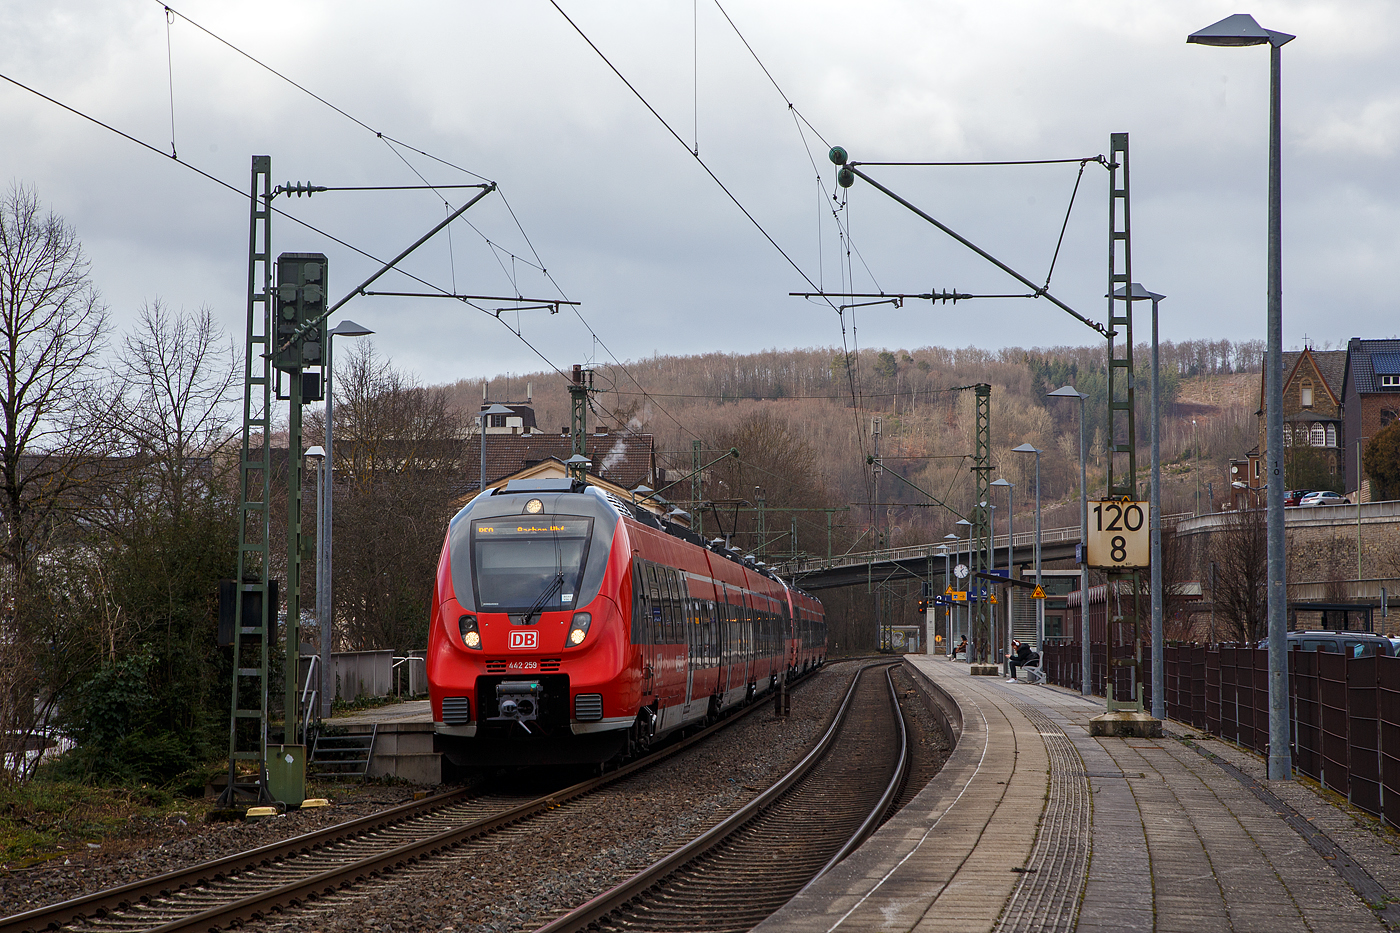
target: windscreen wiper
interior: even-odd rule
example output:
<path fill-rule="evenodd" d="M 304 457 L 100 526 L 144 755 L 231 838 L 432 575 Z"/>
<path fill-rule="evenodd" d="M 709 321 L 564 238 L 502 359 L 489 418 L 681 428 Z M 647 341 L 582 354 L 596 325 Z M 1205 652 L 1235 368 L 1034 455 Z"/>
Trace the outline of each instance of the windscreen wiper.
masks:
<path fill-rule="evenodd" d="M 523 624 L 529 625 L 536 614 L 538 614 L 556 590 L 560 588 L 564 582 L 565 574 L 561 571 L 556 574 L 553 580 L 545 589 L 526 613 Z"/>

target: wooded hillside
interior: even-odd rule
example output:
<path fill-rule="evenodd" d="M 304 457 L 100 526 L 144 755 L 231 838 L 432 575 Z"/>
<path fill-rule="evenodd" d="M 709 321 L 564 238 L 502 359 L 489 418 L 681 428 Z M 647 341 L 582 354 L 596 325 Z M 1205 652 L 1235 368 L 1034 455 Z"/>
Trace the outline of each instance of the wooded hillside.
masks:
<path fill-rule="evenodd" d="M 867 349 L 848 356 L 837 348 L 777 350 L 745 355 L 658 356 L 629 363 L 596 365 L 590 429 L 598 425 L 656 434 L 660 465 L 685 474 L 691 470 L 693 441 L 700 440 L 707 462 L 732 445 L 739 446 L 744 470 L 719 476 L 728 484 L 728 496 L 707 489 L 709 498 L 754 498 L 753 486 L 762 486 L 768 502 L 768 552 L 791 552 L 791 522 L 797 522 L 797 550 L 824 552 L 827 521 L 822 514 L 781 514 L 782 507 L 851 506 L 835 522 L 842 549 L 875 534 L 875 514 L 893 546 L 936 539 L 951 531 L 955 516 L 895 477 L 885 476 L 877 488 L 867 458 L 875 453 L 874 419 L 880 419 L 880 452 L 886 469 L 964 513 L 970 505 L 975 400 L 967 387 L 980 382 L 991 384 L 991 423 L 994 475 L 1014 482 L 1018 522 L 1034 513 L 1034 457 L 1010 452 L 1027 441 L 1045 451 L 1040 468 L 1045 527 L 1074 523 L 1078 465 L 1078 406 L 1071 400 L 1046 399 L 1045 392 L 1070 383 L 1086 394 L 1090 495 L 1102 487 L 1106 403 L 1105 348 L 1100 346 L 989 350 L 974 348 Z M 1164 508 L 1168 513 L 1194 509 L 1198 479 L 1204 510 L 1208 481 L 1221 499 L 1226 460 L 1253 447 L 1262 342 L 1192 341 L 1163 344 L 1160 351 L 1164 404 L 1162 448 L 1169 482 L 1164 482 Z M 493 378 L 485 385 L 491 401 L 523 401 L 529 384 L 541 429 L 564 430 L 570 420 L 565 376 L 542 372 Z M 1137 350 L 1140 472 L 1147 470 L 1148 347 Z M 483 382 L 464 379 L 448 389 L 464 412 L 474 412 L 483 395 Z M 755 532 L 743 514 L 716 517 L 723 527 Z M 671 498 L 682 502 L 690 496 L 689 482 L 673 488 Z M 777 492 L 779 486 L 801 489 L 800 501 Z M 1005 502 L 998 502 L 997 526 L 1005 527 Z"/>

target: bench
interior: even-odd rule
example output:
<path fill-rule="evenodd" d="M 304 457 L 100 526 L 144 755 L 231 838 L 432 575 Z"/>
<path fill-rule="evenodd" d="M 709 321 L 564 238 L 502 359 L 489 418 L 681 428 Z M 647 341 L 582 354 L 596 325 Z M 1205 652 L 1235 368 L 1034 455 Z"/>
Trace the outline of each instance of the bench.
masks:
<path fill-rule="evenodd" d="M 1018 664 L 1017 668 L 1027 674 L 1026 682 L 1033 685 L 1046 683 L 1045 678 L 1041 665 L 1042 656 L 1033 654 L 1031 659 L 1023 664 Z M 1019 680 L 1019 676 L 1015 679 Z"/>

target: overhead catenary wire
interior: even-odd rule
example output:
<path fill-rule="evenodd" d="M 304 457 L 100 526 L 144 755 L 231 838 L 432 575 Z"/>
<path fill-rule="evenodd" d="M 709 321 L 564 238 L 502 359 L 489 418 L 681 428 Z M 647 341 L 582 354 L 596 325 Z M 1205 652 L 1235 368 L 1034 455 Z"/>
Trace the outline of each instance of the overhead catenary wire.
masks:
<path fill-rule="evenodd" d="M 488 182 L 485 176 L 399 139 L 372 126 L 182 13 L 161 3 L 168 17 L 177 16 L 198 30 L 250 62 L 285 82 L 383 141 L 389 148 L 423 183 L 423 187 L 436 192 L 459 186 L 431 184 L 403 154 L 402 149 L 421 156 L 446 167 Z M 535 262 L 524 261 L 548 279 L 563 298 L 568 297 L 550 274 L 505 194 L 498 187 L 497 192 L 522 238 L 530 250 Z M 503 252 L 512 262 L 523 261 L 512 251 L 500 246 L 468 219 L 461 219 L 484 241 L 504 273 L 518 292 L 518 282 L 500 259 Z M 601 339 L 575 307 L 574 312 L 596 342 L 604 347 L 617 365 L 626 372 L 626 368 Z M 545 357 L 533 345 L 525 342 L 531 350 L 564 378 L 569 378 L 559 367 Z M 687 433 L 696 436 L 658 404 L 658 408 Z M 456 293 L 454 256 L 452 262 L 452 292 Z M 511 332 L 524 343 L 524 338 L 516 328 Z M 443 197 L 444 205 L 450 209 L 450 203 Z M 388 190 L 395 186 L 375 186 Z M 360 190 L 374 190 L 370 185 Z M 449 240 L 449 253 L 453 249 Z M 418 186 L 401 186 L 406 189 Z"/>
<path fill-rule="evenodd" d="M 155 146 L 4 74 L 0 74 L 0 80 L 7 82 L 137 145 L 172 161 L 244 199 L 248 198 L 248 193 L 177 156 L 167 154 Z M 361 256 L 383 265 L 384 261 L 371 253 L 354 245 L 291 214 L 269 205 L 269 209 L 278 215 Z M 512 330 L 514 335 L 562 378 L 569 378 L 565 373 L 519 333 Z M 445 292 L 441 287 L 407 271 L 395 268 L 396 272 L 437 291 Z M 510 330 L 509 325 L 487 309 L 464 300 L 468 304 L 490 317 L 494 317 Z"/>
<path fill-rule="evenodd" d="M 426 179 L 399 150 L 402 149 L 422 156 L 437 163 L 485 181 L 487 177 L 434 154 L 405 142 L 369 124 L 300 83 L 231 42 L 177 10 L 163 3 L 159 3 L 163 9 L 168 11 L 167 16 L 177 16 L 198 30 L 247 60 L 322 104 L 366 131 L 374 133 L 376 137 L 384 141 L 394 153 L 427 187 L 435 190 L 440 186 L 431 185 Z M 497 190 L 517 229 L 531 251 L 535 261 L 527 264 L 536 269 L 550 281 L 560 293 L 561 297 L 567 297 L 548 271 L 515 212 L 506 197 Z M 511 251 L 501 247 L 488 237 L 467 218 L 462 219 L 488 246 L 492 250 L 492 254 L 518 293 L 519 289 L 515 277 L 505 267 L 498 252 L 506 254 L 513 264 L 521 259 Z M 790 264 L 811 284 L 811 280 L 773 239 L 723 184 L 702 162 L 706 170 L 740 209 Z M 578 310 L 574 308 L 575 314 L 597 343 L 605 349 L 618 367 L 641 389 L 645 390 L 606 343 L 597 334 Z M 726 12 L 721 7 L 721 12 L 763 70 L 775 87 L 778 87 L 771 74 L 758 58 Z M 696 95 L 695 102 L 697 106 L 696 115 L 697 143 L 692 154 L 698 158 L 698 30 L 696 35 L 697 51 L 695 62 Z M 675 132 L 636 91 L 614 67 L 614 71 L 656 116 L 675 137 Z M 685 426 L 660 404 L 656 402 L 656 407 L 680 428 L 692 436 L 698 436 L 691 430 Z M 821 139 L 821 135 L 795 107 L 789 107 L 796 117 Z M 589 40 L 589 45 L 612 67 L 611 63 Z M 560 371 L 558 367 L 540 355 L 553 369 Z M 587 37 L 569 20 L 576 30 L 587 41 Z M 455 292 L 455 263 L 453 269 L 454 287 L 451 291 Z M 696 24 L 698 28 L 698 8 L 695 14 Z M 523 339 L 519 333 L 513 330 L 517 337 Z M 783 95 L 789 106 L 792 102 Z M 531 346 L 537 356 L 540 352 Z M 562 16 L 564 11 L 559 10 Z M 678 141 L 685 142 L 677 137 Z M 781 88 L 777 89 L 782 94 Z M 569 19 L 565 14 L 565 20 Z M 447 204 L 445 197 L 443 202 Z M 559 5 L 555 4 L 557 10 Z"/>

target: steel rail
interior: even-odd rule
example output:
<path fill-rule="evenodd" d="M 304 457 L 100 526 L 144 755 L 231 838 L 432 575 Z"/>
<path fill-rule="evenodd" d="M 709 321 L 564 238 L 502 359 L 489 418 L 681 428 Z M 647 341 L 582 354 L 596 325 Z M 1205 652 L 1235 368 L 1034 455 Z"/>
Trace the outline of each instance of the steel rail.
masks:
<path fill-rule="evenodd" d="M 260 917 L 277 906 L 293 903 L 409 861 L 415 861 L 560 805 L 670 758 L 764 707 L 758 699 L 694 734 L 607 773 L 505 810 L 306 878 L 151 928 L 166 933 L 188 930 L 205 930 Z M 331 844 L 414 819 L 471 798 L 472 789 L 452 791 L 262 847 L 0 919 L 0 933 L 26 933 L 59 928 L 74 921 L 101 916 L 208 882 L 223 880 L 239 873 L 325 848 Z M 799 684 L 823 668 L 817 667 L 793 681 Z"/>
<path fill-rule="evenodd" d="M 818 764 L 829 751 L 841 729 L 862 675 L 879 664 L 871 664 L 857 673 L 827 731 L 815 747 L 793 768 L 763 793 L 719 823 L 642 871 L 570 912 L 537 929 L 534 933 L 573 933 L 587 929 L 623 906 L 685 865 L 715 848 L 741 829 L 761 812 L 776 803 Z M 878 824 L 904 777 L 907 766 L 906 732 L 896 692 L 889 674 L 890 663 L 885 670 L 901 738 L 901 765 L 881 798 L 880 803 L 851 839 L 868 835 Z M 824 873 L 835 863 L 834 859 L 820 870 Z M 842 851 L 847 852 L 855 846 L 846 845 Z"/>
<path fill-rule="evenodd" d="M 884 816 L 901 788 L 907 775 L 909 760 L 908 734 L 902 710 L 898 701 L 898 694 L 891 677 L 894 665 L 890 665 L 885 671 L 895 709 L 898 728 L 900 753 L 894 774 L 881 798 L 859 829 L 801 890 L 804 891 L 860 846 L 881 824 Z"/>
<path fill-rule="evenodd" d="M 56 929 L 69 922 L 95 916 L 195 886 L 204 881 L 218 880 L 292 856 L 315 850 L 348 837 L 388 827 L 470 798 L 472 790 L 465 788 L 400 805 L 383 811 L 261 847 L 64 901 L 0 919 L 0 933 L 19 933 L 30 930 Z"/>

